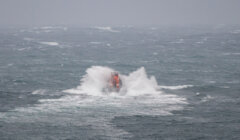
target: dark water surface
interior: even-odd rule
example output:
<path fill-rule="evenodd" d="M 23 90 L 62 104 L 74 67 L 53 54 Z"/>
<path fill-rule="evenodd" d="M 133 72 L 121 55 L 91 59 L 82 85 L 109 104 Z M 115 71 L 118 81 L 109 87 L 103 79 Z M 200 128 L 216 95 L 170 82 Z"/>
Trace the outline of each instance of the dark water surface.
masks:
<path fill-rule="evenodd" d="M 0 140 L 14 139 L 22 140 L 39 139 L 130 139 L 138 140 L 143 139 L 223 139 L 240 139 L 240 32 L 240 26 L 206 27 L 146 27 L 142 28 L 128 27 L 106 27 L 102 28 L 96 27 L 83 28 L 54 26 L 45 27 L 0 29 Z M 119 71 L 125 80 L 124 89 L 121 93 L 105 93 L 101 91 L 103 75 L 113 69 Z M 81 85 L 80 81 L 83 77 L 87 77 Z"/>

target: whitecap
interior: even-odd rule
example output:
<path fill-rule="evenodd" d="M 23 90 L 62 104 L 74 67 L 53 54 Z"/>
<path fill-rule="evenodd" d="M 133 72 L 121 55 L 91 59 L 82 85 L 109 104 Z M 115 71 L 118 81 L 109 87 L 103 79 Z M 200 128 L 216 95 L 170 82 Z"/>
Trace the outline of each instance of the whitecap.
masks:
<path fill-rule="evenodd" d="M 39 28 L 41 29 L 45 29 L 43 30 L 48 29 L 53 29 L 55 27 L 49 26 L 43 26 L 41 27 Z"/>
<path fill-rule="evenodd" d="M 119 32 L 121 31 L 115 30 L 113 30 L 112 27 L 95 27 L 96 29 L 104 31 L 113 32 Z"/>
<path fill-rule="evenodd" d="M 197 41 L 199 42 L 196 42 L 196 44 L 203 44 L 205 42 L 201 41 Z"/>
<path fill-rule="evenodd" d="M 13 63 L 10 63 L 6 65 L 9 66 L 9 67 L 15 65 Z"/>
<path fill-rule="evenodd" d="M 90 44 L 94 44 L 99 45 L 97 44 L 102 44 L 102 42 L 89 42 Z"/>
<path fill-rule="evenodd" d="M 52 46 L 58 46 L 60 44 L 57 42 L 38 42 L 41 44 Z"/>
<path fill-rule="evenodd" d="M 32 49 L 29 47 L 24 47 L 26 48 L 20 48 L 16 50 L 21 51 Z"/>
<path fill-rule="evenodd" d="M 214 99 L 212 96 L 208 95 L 204 97 L 201 99 L 201 102 L 206 102 L 211 100 Z"/>
<path fill-rule="evenodd" d="M 176 86 L 158 86 L 158 88 L 163 89 L 167 89 L 174 90 L 183 89 L 191 87 L 193 87 L 193 85 L 180 85 Z"/>
<path fill-rule="evenodd" d="M 22 39 L 28 41 L 33 41 L 35 39 L 26 37 Z"/>
<path fill-rule="evenodd" d="M 44 89 L 39 89 L 32 92 L 33 95 L 39 94 L 37 95 L 41 95 L 45 94 L 46 90 Z"/>

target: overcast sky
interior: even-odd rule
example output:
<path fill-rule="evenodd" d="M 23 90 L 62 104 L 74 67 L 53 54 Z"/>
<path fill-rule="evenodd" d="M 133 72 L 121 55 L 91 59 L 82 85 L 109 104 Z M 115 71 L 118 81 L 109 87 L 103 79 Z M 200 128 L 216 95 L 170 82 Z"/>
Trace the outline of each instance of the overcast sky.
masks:
<path fill-rule="evenodd" d="M 240 24 L 240 0 L 0 0 L 0 25 L 31 25 L 29 26 L 58 24 L 83 26 L 90 25 L 109 25 L 113 26 L 124 25 L 164 25 L 172 24 L 170 25 L 184 24 Z"/>

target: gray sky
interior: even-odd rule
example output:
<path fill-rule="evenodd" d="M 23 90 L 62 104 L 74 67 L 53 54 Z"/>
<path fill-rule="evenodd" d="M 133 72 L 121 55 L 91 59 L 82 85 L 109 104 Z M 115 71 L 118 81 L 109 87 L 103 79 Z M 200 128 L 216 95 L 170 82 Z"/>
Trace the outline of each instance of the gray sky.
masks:
<path fill-rule="evenodd" d="M 240 24 L 240 0 L 0 0 L 0 25 L 27 25 L 34 26 L 39 25 L 60 24 L 84 26 L 89 25 L 116 25 L 114 26 L 123 25 L 162 25 L 171 24 L 171 25 L 184 24 Z"/>

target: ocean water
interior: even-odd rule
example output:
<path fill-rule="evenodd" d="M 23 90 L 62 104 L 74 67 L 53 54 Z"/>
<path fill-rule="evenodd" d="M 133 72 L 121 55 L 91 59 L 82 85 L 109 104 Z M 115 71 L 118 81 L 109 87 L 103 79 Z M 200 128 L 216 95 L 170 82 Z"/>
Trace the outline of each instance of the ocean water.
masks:
<path fill-rule="evenodd" d="M 74 27 L 52 26 L 38 27 L 0 28 L 0 140 L 7 140 L 57 140 L 84 139 L 109 140 L 120 140 L 124 139 L 135 140 L 147 140 L 164 139 L 168 140 L 183 139 L 240 139 L 240 32 L 240 26 L 223 26 L 157 27 Z M 119 93 L 104 91 L 109 74 L 114 71 L 119 72 L 123 82 L 123 86 Z"/>

